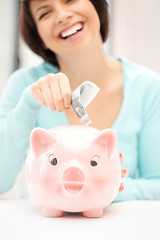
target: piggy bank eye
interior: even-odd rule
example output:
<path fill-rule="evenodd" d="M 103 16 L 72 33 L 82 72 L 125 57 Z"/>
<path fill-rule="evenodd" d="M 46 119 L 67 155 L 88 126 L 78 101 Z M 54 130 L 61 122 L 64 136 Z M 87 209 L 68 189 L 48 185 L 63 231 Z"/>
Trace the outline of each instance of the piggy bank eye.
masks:
<path fill-rule="evenodd" d="M 96 155 L 94 155 L 91 160 L 90 162 L 91 166 L 95 167 L 96 166 L 98 165 L 100 156 Z"/>
<path fill-rule="evenodd" d="M 50 154 L 49 156 L 49 160 L 50 164 L 54 166 L 57 165 L 58 161 L 57 162 L 57 158 L 55 158 L 53 154 Z"/>
<path fill-rule="evenodd" d="M 90 166 L 94 166 L 93 167 L 98 165 L 98 163 L 96 161 L 92 160 L 91 160 L 90 164 L 92 165 Z"/>

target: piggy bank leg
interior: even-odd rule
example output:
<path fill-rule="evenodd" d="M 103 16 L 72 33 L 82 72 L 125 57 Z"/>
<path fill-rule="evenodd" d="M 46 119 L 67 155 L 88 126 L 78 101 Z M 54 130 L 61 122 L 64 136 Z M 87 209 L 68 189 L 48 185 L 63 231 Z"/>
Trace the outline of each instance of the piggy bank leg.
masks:
<path fill-rule="evenodd" d="M 58 209 L 53 209 L 45 207 L 42 209 L 42 214 L 46 217 L 56 217 L 54 218 L 59 217 L 61 217 L 63 215 L 63 211 L 57 210 Z"/>
<path fill-rule="evenodd" d="M 85 217 L 92 218 L 97 218 L 102 216 L 103 214 L 103 209 L 95 209 L 97 210 L 92 210 L 83 212 L 83 214 Z"/>

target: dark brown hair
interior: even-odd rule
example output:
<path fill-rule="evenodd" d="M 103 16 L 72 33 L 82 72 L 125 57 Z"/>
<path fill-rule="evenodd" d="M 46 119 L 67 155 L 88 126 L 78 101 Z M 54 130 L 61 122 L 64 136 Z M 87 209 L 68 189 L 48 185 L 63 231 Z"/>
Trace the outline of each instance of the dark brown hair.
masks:
<path fill-rule="evenodd" d="M 32 51 L 40 56 L 44 59 L 44 61 L 48 62 L 58 67 L 59 67 L 56 57 L 55 53 L 50 50 L 45 48 L 43 42 L 40 37 L 37 31 L 37 28 L 32 16 L 30 9 L 30 1 L 33 1 L 31 0 L 20 0 L 20 12 L 19 25 L 21 34 L 24 40 L 29 47 Z M 106 0 L 90 0 L 94 6 L 98 14 L 100 21 L 101 24 L 100 31 L 103 42 L 105 42 L 108 36 L 109 28 L 109 19 L 108 4 Z"/>

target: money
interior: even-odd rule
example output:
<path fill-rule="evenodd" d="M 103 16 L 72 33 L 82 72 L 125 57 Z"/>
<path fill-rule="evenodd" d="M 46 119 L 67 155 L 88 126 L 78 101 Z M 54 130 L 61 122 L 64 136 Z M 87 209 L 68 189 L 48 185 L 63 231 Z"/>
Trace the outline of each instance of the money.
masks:
<path fill-rule="evenodd" d="M 88 125 L 92 122 L 87 113 L 85 109 L 94 98 L 96 96 L 100 89 L 99 88 L 97 85 L 89 81 L 85 81 L 77 88 L 76 88 L 72 94 L 72 107 L 75 112 L 80 119 L 83 125 Z"/>

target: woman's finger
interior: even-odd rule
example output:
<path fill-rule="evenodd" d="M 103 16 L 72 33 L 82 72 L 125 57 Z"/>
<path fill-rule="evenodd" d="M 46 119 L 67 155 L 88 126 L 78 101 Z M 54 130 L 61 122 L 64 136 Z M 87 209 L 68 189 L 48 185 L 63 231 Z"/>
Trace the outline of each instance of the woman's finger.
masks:
<path fill-rule="evenodd" d="M 39 85 L 40 85 L 40 88 L 45 102 L 47 106 L 48 107 L 49 107 L 51 111 L 54 111 L 55 110 L 55 106 L 54 101 L 50 87 L 47 81 L 45 80 L 43 81 L 41 81 Z"/>
<path fill-rule="evenodd" d="M 123 183 L 121 183 L 119 188 L 119 192 L 122 192 L 124 190 L 124 186 Z"/>
<path fill-rule="evenodd" d="M 64 103 L 64 107 L 67 109 L 68 108 L 70 108 L 72 101 L 72 94 L 69 81 L 68 77 L 64 74 L 63 73 L 59 73 L 59 84 L 60 88 Z"/>
<path fill-rule="evenodd" d="M 124 159 L 124 157 L 122 153 L 119 153 L 120 162 L 123 163 Z"/>
<path fill-rule="evenodd" d="M 59 82 L 59 80 L 60 82 L 59 77 L 57 73 L 56 76 L 54 78 L 50 79 L 50 87 L 51 91 L 54 101 L 55 107 L 58 112 L 60 112 L 64 111 L 64 102 L 61 92 Z"/>
<path fill-rule="evenodd" d="M 47 106 L 47 105 L 45 101 L 42 93 L 40 88 L 35 84 L 34 84 L 32 85 L 31 85 L 30 89 L 32 97 L 38 101 L 41 105 L 46 106 Z"/>
<path fill-rule="evenodd" d="M 129 171 L 125 168 L 122 168 L 121 171 L 121 177 L 123 178 L 128 176 L 129 175 Z"/>

